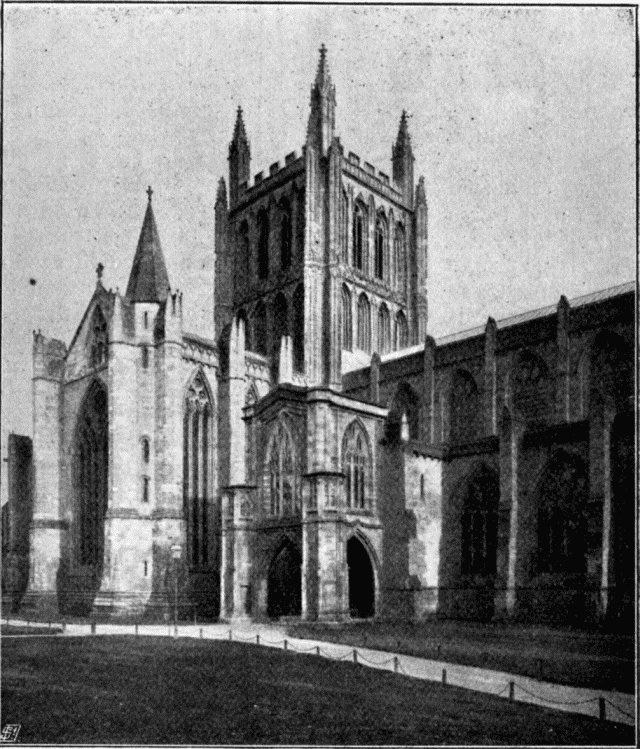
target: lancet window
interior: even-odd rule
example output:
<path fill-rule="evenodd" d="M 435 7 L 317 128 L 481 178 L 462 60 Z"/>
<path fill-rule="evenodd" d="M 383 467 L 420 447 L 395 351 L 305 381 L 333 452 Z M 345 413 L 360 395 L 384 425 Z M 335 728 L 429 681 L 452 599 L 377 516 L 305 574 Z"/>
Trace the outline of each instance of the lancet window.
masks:
<path fill-rule="evenodd" d="M 187 556 L 191 567 L 208 567 L 210 560 L 210 542 L 209 533 L 211 522 L 209 515 L 213 487 L 212 444 L 212 420 L 213 412 L 212 403 L 202 374 L 198 373 L 193 379 L 187 391 L 184 408 L 183 446 L 183 495 L 185 515 L 187 520 Z"/>
<path fill-rule="evenodd" d="M 369 353 L 371 349 L 371 324 L 370 305 L 368 299 L 364 293 L 359 296 L 358 305 L 357 334 L 357 345 L 360 350 Z"/>
<path fill-rule="evenodd" d="M 388 353 L 390 349 L 390 318 L 387 306 L 383 303 L 379 309 L 378 318 L 378 349 L 380 354 Z"/>
<path fill-rule="evenodd" d="M 386 279 L 388 270 L 387 267 L 388 265 L 386 256 L 387 252 L 387 234 L 386 225 L 382 217 L 378 217 L 376 221 L 375 244 L 374 273 L 375 277 L 379 279 Z"/>
<path fill-rule="evenodd" d="M 352 236 L 353 252 L 353 266 L 357 269 L 362 271 L 364 268 L 364 230 L 365 224 L 363 208 L 357 203 L 354 208 L 353 217 Z"/>
<path fill-rule="evenodd" d="M 394 246 L 395 251 L 396 279 L 396 284 L 397 288 L 400 292 L 404 292 L 406 283 L 406 276 L 405 265 L 406 261 L 405 242 L 405 234 L 402 224 L 398 223 L 396 227 Z"/>
<path fill-rule="evenodd" d="M 400 350 L 406 348 L 408 345 L 408 326 L 406 317 L 402 311 L 399 311 L 396 316 L 395 323 L 395 349 Z"/>
<path fill-rule="evenodd" d="M 349 351 L 351 351 L 353 347 L 352 322 L 352 306 L 351 294 L 347 286 L 343 284 L 341 294 L 342 320 L 341 319 L 342 329 L 342 349 Z"/>

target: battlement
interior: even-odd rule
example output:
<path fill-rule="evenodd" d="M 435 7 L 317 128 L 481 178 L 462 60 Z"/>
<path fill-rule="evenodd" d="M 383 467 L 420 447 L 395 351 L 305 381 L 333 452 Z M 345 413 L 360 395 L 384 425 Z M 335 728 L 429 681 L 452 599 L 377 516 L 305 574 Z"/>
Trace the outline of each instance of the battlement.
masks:
<path fill-rule="evenodd" d="M 238 206 L 256 198 L 273 188 L 279 183 L 288 179 L 295 173 L 301 169 L 303 165 L 303 159 L 295 150 L 285 156 L 284 163 L 277 161 L 271 164 L 267 174 L 263 171 L 258 172 L 254 176 L 252 185 L 247 181 L 240 183 L 238 189 Z"/>
<path fill-rule="evenodd" d="M 360 156 L 353 152 L 349 152 L 347 158 L 343 160 L 343 171 L 348 175 L 360 182 L 360 183 L 381 194 L 390 200 L 405 207 L 408 207 L 402 194 L 391 182 L 389 175 L 379 170 L 368 161 L 361 162 Z"/>

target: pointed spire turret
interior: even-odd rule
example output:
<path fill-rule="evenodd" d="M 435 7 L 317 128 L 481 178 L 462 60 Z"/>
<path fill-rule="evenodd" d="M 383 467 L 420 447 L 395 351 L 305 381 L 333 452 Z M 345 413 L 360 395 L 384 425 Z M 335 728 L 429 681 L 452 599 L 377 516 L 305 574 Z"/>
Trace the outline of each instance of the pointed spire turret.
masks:
<path fill-rule="evenodd" d="M 426 193 L 424 181 L 424 177 L 422 175 L 419 179 L 418 184 L 416 191 L 416 205 L 420 205 L 422 204 L 426 205 Z"/>
<path fill-rule="evenodd" d="M 243 116 L 242 108 L 238 107 L 236 119 L 232 141 L 229 146 L 229 202 L 230 208 L 236 205 L 241 193 L 241 185 L 248 182 L 250 178 L 250 163 L 251 159 L 249 142 L 247 136 Z"/>
<path fill-rule="evenodd" d="M 224 178 L 220 178 L 218 186 L 215 205 L 223 204 L 226 209 L 227 198 L 226 189 L 226 184 Z"/>
<path fill-rule="evenodd" d="M 315 81 L 311 89 L 311 110 L 308 123 L 307 138 L 307 144 L 318 149 L 325 155 L 333 139 L 335 123 L 335 87 L 332 82 L 327 61 L 327 50 L 323 43 L 319 51 L 320 56 Z"/>
<path fill-rule="evenodd" d="M 414 158 L 411 143 L 411 139 L 408 128 L 408 115 L 405 109 L 403 110 L 400 121 L 396 142 L 392 147 L 392 162 L 393 180 L 397 185 L 407 201 L 411 204 L 413 200 L 413 168 Z"/>
<path fill-rule="evenodd" d="M 151 202 L 153 192 L 150 186 L 147 191 L 148 197 L 148 203 L 126 292 L 126 298 L 133 302 L 165 302 L 168 293 L 169 281 Z"/>

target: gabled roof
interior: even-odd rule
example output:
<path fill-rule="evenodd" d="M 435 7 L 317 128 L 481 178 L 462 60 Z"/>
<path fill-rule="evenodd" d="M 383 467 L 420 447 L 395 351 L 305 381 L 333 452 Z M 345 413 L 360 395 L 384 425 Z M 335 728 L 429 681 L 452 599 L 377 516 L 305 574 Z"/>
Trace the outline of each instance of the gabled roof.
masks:
<path fill-rule="evenodd" d="M 151 203 L 152 192 L 150 187 L 148 191 L 149 199 L 125 296 L 131 302 L 164 302 L 168 296 L 169 281 L 165 263 Z"/>

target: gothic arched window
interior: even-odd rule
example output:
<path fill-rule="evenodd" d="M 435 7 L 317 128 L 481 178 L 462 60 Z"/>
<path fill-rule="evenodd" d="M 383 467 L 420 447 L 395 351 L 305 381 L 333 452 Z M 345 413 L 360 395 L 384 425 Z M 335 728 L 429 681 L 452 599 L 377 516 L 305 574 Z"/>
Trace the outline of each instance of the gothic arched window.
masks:
<path fill-rule="evenodd" d="M 342 444 L 342 462 L 343 472 L 346 478 L 346 502 L 348 508 L 357 509 L 365 509 L 369 508 L 371 459 L 366 436 L 363 428 L 358 422 L 354 421 L 349 426 L 345 432 Z"/>
<path fill-rule="evenodd" d="M 364 293 L 360 295 L 358 302 L 357 337 L 357 348 L 363 351 L 369 353 L 371 349 L 371 324 L 370 305 L 368 299 Z"/>
<path fill-rule="evenodd" d="M 378 350 L 380 354 L 386 354 L 390 349 L 390 318 L 387 306 L 383 303 L 379 309 L 378 318 Z"/>
<path fill-rule="evenodd" d="M 401 311 L 399 311 L 396 316 L 395 321 L 395 337 L 394 346 L 395 350 L 400 350 L 406 348 L 408 345 L 408 326 L 405 314 Z"/>
<path fill-rule="evenodd" d="M 292 258 L 292 232 L 291 209 L 288 200 L 282 200 L 280 207 L 280 265 L 282 270 L 286 270 L 290 267 Z"/>
<path fill-rule="evenodd" d="M 251 267 L 251 259 L 249 230 L 247 221 L 246 220 L 241 223 L 238 232 L 238 257 L 237 255 L 236 277 L 239 286 L 245 286 L 251 277 L 252 270 Z"/>
<path fill-rule="evenodd" d="M 396 226 L 395 238 L 394 243 L 396 271 L 396 287 L 401 292 L 405 292 L 406 278 L 406 249 L 404 228 L 399 222 Z"/>
<path fill-rule="evenodd" d="M 293 347 L 293 367 L 296 372 L 304 372 L 304 288 L 301 283 L 295 290 L 293 298 L 293 339 L 292 343 Z"/>
<path fill-rule="evenodd" d="M 342 349 L 351 351 L 353 347 L 352 332 L 352 307 L 351 294 L 347 286 L 343 284 L 341 292 L 341 304 L 342 318 L 341 322 L 342 328 Z"/>
<path fill-rule="evenodd" d="M 364 238 L 365 216 L 362 206 L 356 203 L 353 214 L 352 236 L 353 254 L 353 266 L 357 269 L 362 271 L 364 267 Z"/>
<path fill-rule="evenodd" d="M 349 215 L 347 194 L 343 189 L 341 197 L 340 231 L 341 253 L 340 257 L 343 263 L 348 263 L 348 229 L 349 225 L 348 218 Z"/>
<path fill-rule="evenodd" d="M 100 307 L 96 306 L 93 313 L 89 338 L 89 351 L 90 367 L 94 368 L 98 367 L 107 362 L 108 346 L 108 340 L 107 323 Z"/>
<path fill-rule="evenodd" d="M 266 308 L 263 302 L 259 302 L 255 309 L 253 317 L 254 343 L 256 352 L 264 356 L 267 356 L 267 331 Z"/>
<path fill-rule="evenodd" d="M 473 376 L 466 370 L 458 369 L 453 376 L 450 398 L 450 440 L 457 443 L 466 442 L 471 442 L 477 438 L 480 430 L 480 402 L 478 390 Z"/>
<path fill-rule="evenodd" d="M 199 372 L 193 379 L 187 391 L 184 406 L 183 449 L 183 493 L 184 509 L 187 522 L 187 557 L 190 566 L 194 568 L 208 567 L 211 560 L 210 535 L 211 519 L 209 513 L 213 492 L 212 439 L 213 407 L 203 375 Z"/>
<path fill-rule="evenodd" d="M 540 486 L 540 499 L 538 515 L 538 573 L 551 573 L 582 574 L 586 571 L 586 536 L 587 524 L 585 511 L 588 505 L 588 477 L 585 467 L 579 459 L 561 451 L 549 462 Z"/>
<path fill-rule="evenodd" d="M 267 210 L 263 209 L 258 213 L 257 224 L 258 222 L 258 235 L 259 239 L 258 246 L 258 275 L 259 279 L 266 279 L 269 274 L 269 218 Z"/>
<path fill-rule="evenodd" d="M 378 216 L 376 220 L 375 243 L 374 274 L 377 279 L 386 279 L 388 271 L 387 250 L 387 234 L 386 223 L 382 217 Z"/>
<path fill-rule="evenodd" d="M 96 566 L 102 564 L 104 544 L 104 518 L 107 507 L 108 452 L 108 407 L 106 390 L 99 381 L 94 381 L 87 391 L 78 419 L 75 438 L 75 449 L 74 478 L 77 514 L 77 541 L 76 545 L 77 557 L 80 564 Z"/>
<path fill-rule="evenodd" d="M 142 460 L 144 464 L 148 464 L 150 460 L 150 443 L 149 438 L 143 437 L 141 441 L 142 453 Z"/>
<path fill-rule="evenodd" d="M 462 528 L 462 574 L 469 575 L 492 576 L 496 570 L 497 531 L 498 521 L 499 487 L 497 474 L 483 465 L 468 481 L 464 496 L 461 522 Z"/>
<path fill-rule="evenodd" d="M 292 438 L 286 427 L 280 422 L 276 428 L 270 444 L 267 470 L 268 474 L 268 501 L 266 509 L 271 516 L 287 516 L 299 514 L 301 510 L 299 484 L 296 467 L 296 458 Z"/>

